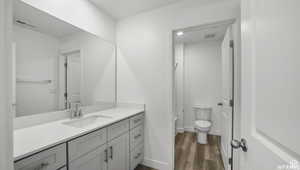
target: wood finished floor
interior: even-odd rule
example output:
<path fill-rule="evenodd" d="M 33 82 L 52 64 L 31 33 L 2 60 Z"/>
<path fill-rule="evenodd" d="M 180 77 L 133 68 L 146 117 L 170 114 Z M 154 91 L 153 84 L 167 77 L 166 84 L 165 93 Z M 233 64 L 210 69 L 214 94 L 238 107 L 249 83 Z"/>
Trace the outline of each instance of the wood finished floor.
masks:
<path fill-rule="evenodd" d="M 224 168 L 219 147 L 220 137 L 208 135 L 208 144 L 202 145 L 197 143 L 196 133 L 184 132 L 186 133 L 180 133 L 176 136 L 175 161 L 175 170 L 224 170 Z M 134 170 L 156 170 L 154 169 L 143 166 L 139 166 Z"/>
<path fill-rule="evenodd" d="M 137 170 L 157 170 L 152 168 L 151 168 L 141 165 L 140 165 L 136 168 L 134 169 Z"/>
<path fill-rule="evenodd" d="M 220 141 L 220 137 L 217 136 L 213 136 L 209 135 L 208 138 L 208 144 L 198 144 L 197 141 L 196 133 L 186 132 L 185 133 L 181 133 L 177 134 L 176 138 L 175 159 L 175 170 L 224 170 L 224 168 L 219 147 Z"/>

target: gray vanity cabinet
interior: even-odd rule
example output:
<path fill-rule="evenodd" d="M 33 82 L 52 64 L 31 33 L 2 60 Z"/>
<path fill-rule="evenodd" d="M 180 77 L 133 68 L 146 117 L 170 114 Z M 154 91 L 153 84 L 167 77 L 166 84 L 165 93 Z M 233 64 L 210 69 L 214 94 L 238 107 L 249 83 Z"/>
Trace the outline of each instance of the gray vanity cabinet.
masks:
<path fill-rule="evenodd" d="M 81 157 L 69 163 L 69 170 L 129 170 L 129 135 L 130 134 L 126 133 L 101 146 Z"/>
<path fill-rule="evenodd" d="M 58 170 L 65 166 L 66 166 L 66 144 L 63 144 L 56 146 L 44 151 L 43 151 L 31 156 L 15 162 L 14 166 L 15 170 Z"/>
<path fill-rule="evenodd" d="M 107 149 L 106 145 L 102 145 L 104 146 L 99 147 L 93 151 L 83 156 L 76 160 L 72 161 L 69 165 L 69 170 L 107 170 L 107 165 L 108 161 L 107 156 Z"/>
<path fill-rule="evenodd" d="M 134 170 L 138 164 L 142 163 L 144 156 L 144 114 L 142 113 L 135 116 L 131 117 L 95 131 L 70 140 L 65 143 L 59 145 L 45 150 L 31 156 L 15 162 L 15 170 L 93 170 Z"/>
<path fill-rule="evenodd" d="M 69 148 L 69 170 L 129 170 L 129 119 L 126 119 L 111 125 L 106 128 L 101 129 L 68 142 Z"/>
<path fill-rule="evenodd" d="M 90 133 L 72 140 L 68 142 L 68 150 L 69 162 L 71 162 L 93 151 L 99 147 L 107 143 L 107 133 L 106 128 L 104 128 L 91 133 Z"/>
<path fill-rule="evenodd" d="M 134 170 L 138 165 L 138 164 L 142 163 L 142 162 L 144 158 L 144 114 L 140 114 L 130 118 L 130 133 L 129 131 L 130 137 L 130 170 Z"/>
<path fill-rule="evenodd" d="M 127 133 L 113 140 L 108 143 L 108 153 L 109 157 L 108 162 L 108 170 L 129 170 L 129 134 Z"/>
<path fill-rule="evenodd" d="M 72 160 L 72 155 L 76 155 L 75 165 L 71 161 L 69 170 L 82 170 L 86 169 L 88 170 L 93 170 L 98 167 L 99 170 L 134 170 L 138 164 L 142 163 L 144 156 L 144 114 L 142 113 L 128 119 L 115 123 L 111 125 L 104 129 L 102 129 L 69 142 L 69 159 Z M 103 144 L 106 139 L 107 143 L 102 146 L 98 153 L 93 156 L 89 153 L 81 158 L 80 154 L 85 153 L 93 148 Z M 94 159 L 98 160 L 98 163 L 96 160 L 93 164 Z M 80 165 L 85 168 L 79 168 Z M 104 132 L 108 132 L 106 136 Z M 93 166 L 90 169 L 89 166 Z"/>

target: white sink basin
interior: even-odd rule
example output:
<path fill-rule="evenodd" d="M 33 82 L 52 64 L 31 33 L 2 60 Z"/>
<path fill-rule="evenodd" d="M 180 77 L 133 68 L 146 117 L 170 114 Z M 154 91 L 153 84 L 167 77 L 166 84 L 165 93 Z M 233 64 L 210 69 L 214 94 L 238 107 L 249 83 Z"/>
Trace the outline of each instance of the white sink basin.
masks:
<path fill-rule="evenodd" d="M 66 122 L 63 123 L 63 124 L 74 127 L 79 128 L 84 128 L 88 126 L 92 126 L 93 124 L 103 122 L 107 120 L 113 118 L 109 116 L 95 115 L 93 116 L 92 116 L 80 118 L 79 119 Z"/>

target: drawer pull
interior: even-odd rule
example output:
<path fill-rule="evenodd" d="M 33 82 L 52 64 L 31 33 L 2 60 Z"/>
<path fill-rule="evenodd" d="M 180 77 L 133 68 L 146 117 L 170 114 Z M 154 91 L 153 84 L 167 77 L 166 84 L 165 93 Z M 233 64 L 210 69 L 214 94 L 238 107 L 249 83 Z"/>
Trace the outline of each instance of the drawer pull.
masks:
<path fill-rule="evenodd" d="M 105 160 L 104 160 L 107 164 L 108 162 L 108 151 L 109 150 L 105 149 Z"/>
<path fill-rule="evenodd" d="M 138 153 L 135 157 L 135 159 L 138 159 L 141 155 L 141 153 Z"/>
<path fill-rule="evenodd" d="M 110 146 L 110 158 L 113 159 L 113 148 L 114 147 Z"/>
<path fill-rule="evenodd" d="M 142 136 L 143 135 L 139 134 L 135 136 L 134 139 L 136 139 Z"/>

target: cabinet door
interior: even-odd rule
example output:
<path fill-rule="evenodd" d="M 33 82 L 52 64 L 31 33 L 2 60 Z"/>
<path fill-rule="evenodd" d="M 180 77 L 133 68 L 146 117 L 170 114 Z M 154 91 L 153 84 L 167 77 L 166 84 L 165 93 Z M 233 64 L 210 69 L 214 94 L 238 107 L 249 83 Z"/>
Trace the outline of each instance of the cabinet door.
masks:
<path fill-rule="evenodd" d="M 84 156 L 81 157 L 75 160 L 70 163 L 69 170 L 107 170 L 107 165 L 108 155 L 106 147 L 106 145 L 101 145 L 103 146 L 99 147 L 93 151 Z"/>
<path fill-rule="evenodd" d="M 129 134 L 127 133 L 111 141 L 108 146 L 108 153 L 109 157 L 108 170 L 129 170 Z"/>
<path fill-rule="evenodd" d="M 68 142 L 68 148 L 69 154 L 68 152 L 69 158 L 69 162 L 71 162 L 92 151 L 106 143 L 107 138 L 106 129 L 106 128 L 99 130 L 86 135 L 75 139 Z"/>

